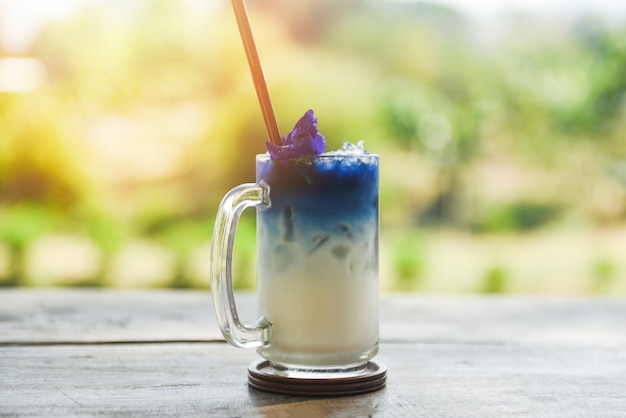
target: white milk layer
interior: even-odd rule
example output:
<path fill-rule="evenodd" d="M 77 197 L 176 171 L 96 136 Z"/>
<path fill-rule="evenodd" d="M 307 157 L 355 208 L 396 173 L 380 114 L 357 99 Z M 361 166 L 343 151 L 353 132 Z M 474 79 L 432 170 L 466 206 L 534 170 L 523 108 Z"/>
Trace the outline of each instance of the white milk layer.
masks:
<path fill-rule="evenodd" d="M 272 259 L 258 261 L 259 268 L 258 279 L 259 313 L 271 322 L 273 330 L 272 346 L 258 349 L 261 355 L 271 361 L 288 365 L 327 366 L 362 363 L 372 357 L 376 352 L 378 340 L 378 276 L 375 244 L 377 237 L 377 228 L 373 224 L 361 239 L 348 241 L 331 240 L 310 254 L 310 247 L 302 246 L 296 241 L 283 246 Z M 261 241 L 259 245 L 272 245 Z"/>

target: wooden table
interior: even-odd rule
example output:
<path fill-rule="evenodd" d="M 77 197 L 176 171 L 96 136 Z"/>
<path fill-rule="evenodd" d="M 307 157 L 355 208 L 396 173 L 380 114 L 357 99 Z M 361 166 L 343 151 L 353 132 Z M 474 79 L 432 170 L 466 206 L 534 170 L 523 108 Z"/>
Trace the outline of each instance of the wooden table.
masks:
<path fill-rule="evenodd" d="M 381 302 L 381 346 L 377 360 L 388 367 L 388 387 L 375 393 L 349 397 L 316 399 L 268 394 L 247 386 L 247 365 L 258 358 L 255 351 L 233 348 L 223 341 L 217 327 L 209 293 L 184 291 L 38 290 L 13 289 L 0 291 L 0 416 L 72 416 L 117 415 L 134 416 L 157 415 L 227 417 L 372 417 L 530 417 L 626 417 L 626 300 L 521 297 L 471 296 L 382 295 Z M 243 320 L 254 320 L 254 294 L 236 295 Z"/>

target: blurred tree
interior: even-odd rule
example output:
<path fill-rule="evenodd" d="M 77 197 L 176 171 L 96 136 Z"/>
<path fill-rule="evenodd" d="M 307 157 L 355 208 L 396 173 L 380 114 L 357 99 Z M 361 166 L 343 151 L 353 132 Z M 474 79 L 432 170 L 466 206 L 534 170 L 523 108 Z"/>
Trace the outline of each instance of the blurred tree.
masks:
<path fill-rule="evenodd" d="M 422 220 L 461 225 L 468 224 L 462 211 L 464 186 L 461 179 L 467 166 L 480 151 L 479 132 L 482 114 L 478 107 L 484 93 L 472 89 L 474 79 L 485 76 L 484 69 L 476 65 L 470 43 L 469 28 L 463 16 L 447 7 L 423 2 L 371 2 L 346 17 L 327 38 L 329 47 L 345 54 L 358 54 L 359 59 L 382 74 L 382 95 L 379 105 L 380 122 L 393 140 L 407 149 L 428 155 L 439 168 L 438 194 L 428 208 L 423 208 Z"/>
<path fill-rule="evenodd" d="M 86 195 L 88 182 L 85 171 L 79 162 L 79 149 L 73 147 L 65 138 L 68 133 L 63 124 L 63 109 L 62 104 L 44 95 L 27 97 L 5 94 L 0 94 L 0 121 L 2 140 L 0 144 L 0 204 L 11 204 L 26 202 L 53 206 L 60 209 L 65 209 L 80 202 Z"/>
<path fill-rule="evenodd" d="M 252 9 L 257 8 L 278 16 L 295 39 L 301 42 L 308 43 L 318 41 L 327 31 L 335 26 L 339 21 L 347 16 L 354 10 L 359 8 L 366 0 L 344 0 L 340 1 L 330 0 L 319 0 L 310 2 L 283 0 L 258 0 L 247 4 Z"/>
<path fill-rule="evenodd" d="M 598 207 L 610 201 L 607 218 L 624 220 L 626 204 L 619 205 L 625 189 L 624 111 L 626 56 L 624 25 L 611 27 L 585 17 L 575 25 L 514 15 L 497 22 L 500 33 L 486 40 L 466 17 L 450 8 L 425 2 L 361 0 L 304 2 L 281 0 L 249 1 L 256 37 L 263 40 L 263 63 L 284 134 L 305 110 L 314 108 L 331 150 L 345 141 L 365 139 L 367 148 L 387 156 L 390 169 L 405 172 L 380 179 L 385 203 L 404 213 L 401 223 L 420 221 L 464 228 L 471 226 L 487 231 L 520 230 L 542 226 L 572 211 L 582 211 L 593 220 Z M 39 92 L 22 96 L 0 94 L 0 212 L 43 228 L 16 227 L 3 236 L 17 248 L 33 236 L 57 224 L 53 217 L 28 209 L 18 216 L 8 209 L 23 203 L 76 219 L 60 223 L 90 236 L 110 253 L 131 235 L 146 235 L 184 254 L 210 234 L 201 219 L 210 219 L 223 193 L 233 185 L 254 179 L 254 155 L 263 151 L 264 128 L 230 5 L 198 10 L 198 1 L 138 0 L 131 2 L 90 2 L 68 21 L 49 23 L 26 53 L 43 61 L 48 71 L 47 85 Z M 117 126 L 98 139 L 121 150 L 137 138 L 153 146 L 167 143 L 180 158 L 182 167 L 161 178 L 126 178 L 113 183 L 91 181 L 94 150 L 86 146 L 103 120 Z M 490 202 L 486 185 L 474 182 L 473 176 L 480 165 L 505 156 L 539 181 Z M 157 166 L 172 163 L 142 149 L 128 160 Z M 177 119 L 179 109 L 191 108 L 200 117 Z M 414 275 L 417 267 L 398 262 L 403 275 Z M 476 205 L 485 209 L 478 220 L 469 208 Z M 98 168 L 105 172 L 118 169 L 113 165 Z"/>
<path fill-rule="evenodd" d="M 614 32 L 609 30 L 600 23 L 591 19 L 586 19 L 574 27 L 574 39 L 579 38 L 582 58 L 578 60 L 585 63 L 589 82 L 589 89 L 586 99 L 581 106 L 575 109 L 565 118 L 563 127 L 566 129 L 581 130 L 588 133 L 606 134 L 615 118 L 622 117 L 622 108 L 626 90 L 626 45 L 623 40 L 626 35 L 626 29 L 619 30 Z"/>

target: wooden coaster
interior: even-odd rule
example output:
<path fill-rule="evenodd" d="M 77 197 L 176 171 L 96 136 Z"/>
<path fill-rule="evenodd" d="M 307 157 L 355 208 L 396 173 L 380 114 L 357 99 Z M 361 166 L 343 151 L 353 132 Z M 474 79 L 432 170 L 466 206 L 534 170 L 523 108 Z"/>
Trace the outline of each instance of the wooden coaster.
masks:
<path fill-rule="evenodd" d="M 351 377 L 329 378 L 297 378 L 280 376 L 273 374 L 269 361 L 261 360 L 248 365 L 248 379 L 250 386 L 263 391 L 281 394 L 308 396 L 347 396 L 367 393 L 382 389 L 386 384 L 386 374 L 387 370 L 385 366 L 372 361 L 368 362 L 366 370 L 363 374 Z"/>

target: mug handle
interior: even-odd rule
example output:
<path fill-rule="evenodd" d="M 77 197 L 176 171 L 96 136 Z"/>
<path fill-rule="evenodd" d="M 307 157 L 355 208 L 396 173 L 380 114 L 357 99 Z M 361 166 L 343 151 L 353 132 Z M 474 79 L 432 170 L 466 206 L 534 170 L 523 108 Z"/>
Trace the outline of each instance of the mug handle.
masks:
<path fill-rule="evenodd" d="M 222 334 L 229 343 L 237 347 L 248 348 L 266 346 L 270 344 L 272 339 L 272 327 L 270 322 L 263 316 L 250 325 L 246 325 L 240 322 L 237 312 L 234 297 L 232 278 L 232 258 L 236 229 L 241 215 L 247 207 L 270 207 L 269 188 L 264 182 L 260 184 L 248 183 L 237 186 L 228 192 L 221 201 L 216 218 L 210 253 L 210 277 L 214 303 L 217 318 Z"/>

